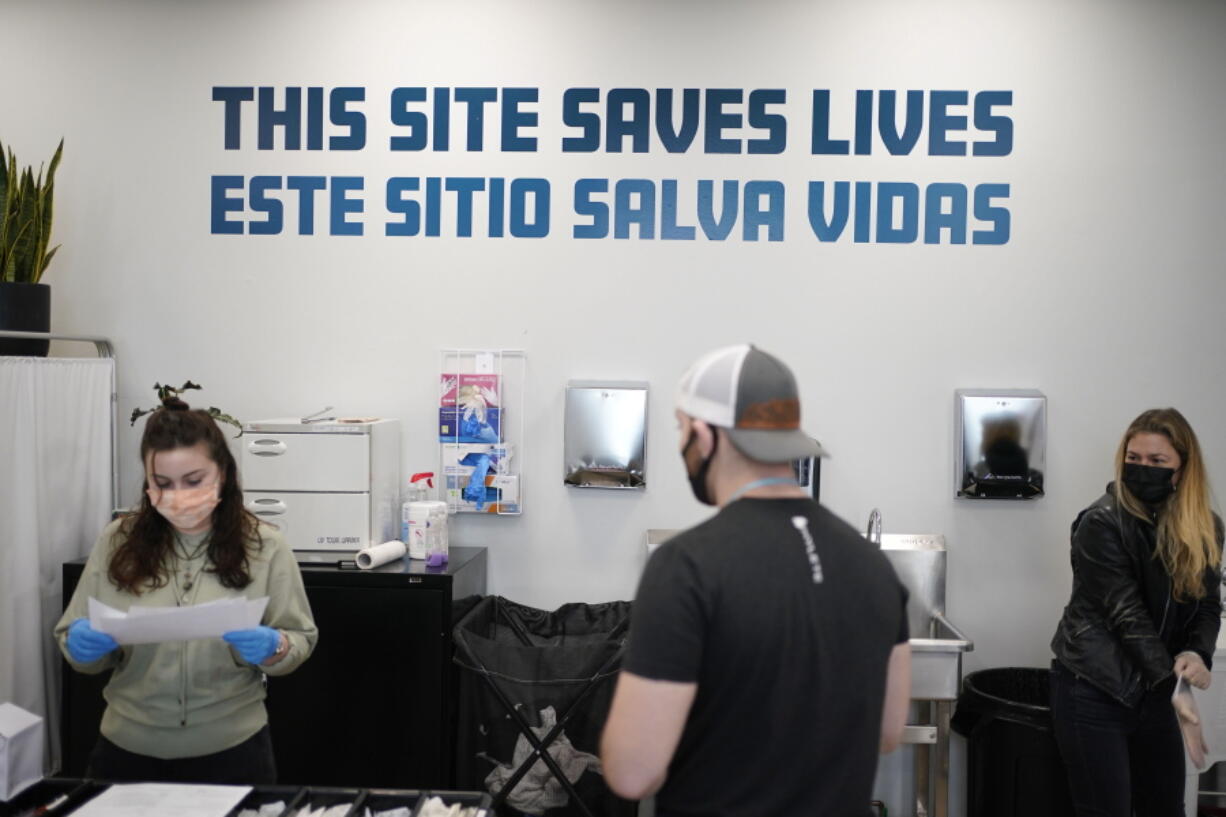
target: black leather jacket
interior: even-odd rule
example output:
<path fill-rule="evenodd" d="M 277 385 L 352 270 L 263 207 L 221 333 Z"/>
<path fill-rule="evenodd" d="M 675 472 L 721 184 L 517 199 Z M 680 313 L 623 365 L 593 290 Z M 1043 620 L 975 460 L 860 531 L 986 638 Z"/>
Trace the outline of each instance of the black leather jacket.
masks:
<path fill-rule="evenodd" d="M 1204 598 L 1179 602 L 1172 597 L 1171 579 L 1161 559 L 1155 558 L 1156 528 L 1151 522 L 1139 519 L 1118 507 L 1110 484 L 1105 495 L 1080 513 L 1072 526 L 1073 592 L 1051 643 L 1055 656 L 1070 670 L 1126 705 L 1136 706 L 1147 689 L 1152 689 L 1171 675 L 1176 654 L 1193 649 L 1210 668 L 1221 618 L 1221 573 L 1212 567 L 1204 572 Z M 1222 546 L 1222 523 L 1215 515 L 1218 547 Z"/>

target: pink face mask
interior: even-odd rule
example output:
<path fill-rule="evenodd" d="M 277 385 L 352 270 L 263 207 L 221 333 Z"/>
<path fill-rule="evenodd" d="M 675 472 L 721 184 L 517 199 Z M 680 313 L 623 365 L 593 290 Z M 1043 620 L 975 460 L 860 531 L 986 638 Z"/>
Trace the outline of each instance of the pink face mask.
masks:
<path fill-rule="evenodd" d="M 151 503 L 177 530 L 193 530 L 199 528 L 209 517 L 220 501 L 217 481 L 209 485 L 175 490 L 152 488 L 147 489 L 147 494 Z"/>

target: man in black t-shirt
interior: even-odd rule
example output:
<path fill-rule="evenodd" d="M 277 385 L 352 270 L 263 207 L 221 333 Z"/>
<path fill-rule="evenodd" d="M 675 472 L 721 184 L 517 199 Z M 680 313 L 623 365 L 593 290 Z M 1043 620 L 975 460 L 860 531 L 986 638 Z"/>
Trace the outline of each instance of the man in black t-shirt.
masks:
<path fill-rule="evenodd" d="M 659 817 L 863 817 L 868 814 L 878 755 L 896 748 L 905 722 L 910 674 L 905 591 L 881 551 L 804 493 L 792 477 L 791 460 L 825 455 L 818 443 L 800 430 L 799 398 L 794 376 L 779 359 L 748 345 L 717 350 L 699 360 L 681 380 L 677 409 L 685 466 L 696 498 L 721 509 L 713 518 L 670 539 L 651 556 L 634 602 L 629 644 L 602 740 L 601 754 L 606 781 L 620 795 L 636 800 L 654 794 Z"/>

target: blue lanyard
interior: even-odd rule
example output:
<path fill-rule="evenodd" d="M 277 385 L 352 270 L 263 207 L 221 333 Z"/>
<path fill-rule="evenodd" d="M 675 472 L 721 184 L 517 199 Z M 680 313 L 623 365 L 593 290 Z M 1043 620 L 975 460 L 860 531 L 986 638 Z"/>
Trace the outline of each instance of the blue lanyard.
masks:
<path fill-rule="evenodd" d="M 757 488 L 771 485 L 782 484 L 798 485 L 795 479 L 788 477 L 774 477 L 770 478 L 764 478 L 752 481 L 740 487 L 724 504 L 728 505 L 740 498 L 748 492 Z"/>

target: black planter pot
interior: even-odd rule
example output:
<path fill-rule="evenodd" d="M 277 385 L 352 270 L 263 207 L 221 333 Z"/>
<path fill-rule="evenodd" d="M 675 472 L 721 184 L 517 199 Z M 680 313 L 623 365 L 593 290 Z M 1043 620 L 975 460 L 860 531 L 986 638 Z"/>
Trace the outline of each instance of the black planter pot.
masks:
<path fill-rule="evenodd" d="M 50 288 L 48 284 L 0 282 L 0 330 L 32 332 L 50 332 Z M 49 340 L 14 339 L 0 337 L 0 355 L 46 357 L 49 349 Z"/>

